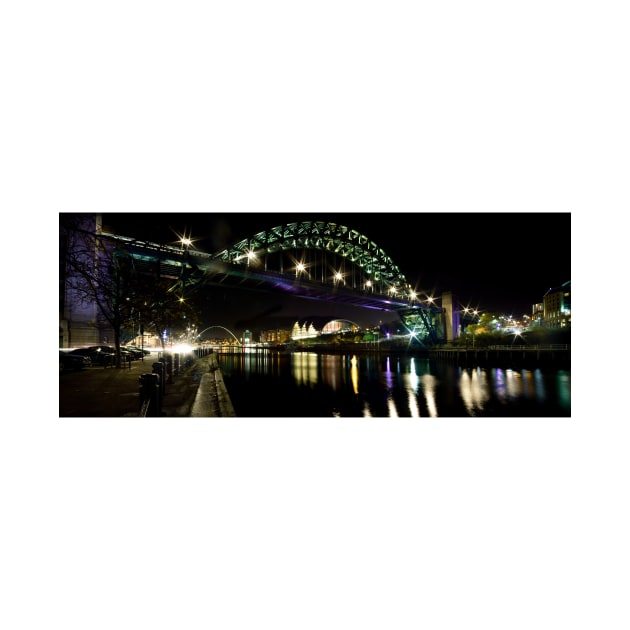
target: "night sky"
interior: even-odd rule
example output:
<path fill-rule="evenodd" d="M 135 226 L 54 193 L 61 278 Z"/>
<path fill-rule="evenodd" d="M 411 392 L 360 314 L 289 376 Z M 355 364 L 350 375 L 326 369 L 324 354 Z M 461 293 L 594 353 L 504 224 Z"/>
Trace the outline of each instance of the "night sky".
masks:
<path fill-rule="evenodd" d="M 458 296 L 462 306 L 469 305 L 483 311 L 494 311 L 517 316 L 531 313 L 531 304 L 540 301 L 547 290 L 571 279 L 571 213 L 355 213 L 260 213 L 121 213 L 103 214 L 103 224 L 119 234 L 164 244 L 177 242 L 178 235 L 189 234 L 198 250 L 214 253 L 256 233 L 286 222 L 309 220 L 330 221 L 345 225 L 362 233 L 384 249 L 412 285 L 431 294 L 451 290 Z M 321 314 L 324 305 L 301 299 L 289 307 L 283 295 L 252 295 L 247 296 L 247 310 L 262 313 L 270 311 L 286 314 Z M 233 295 L 224 294 L 214 299 L 215 317 L 226 325 L 234 325 L 243 308 Z M 366 314 L 365 324 L 374 321 L 374 314 Z M 342 316 L 343 312 L 333 312 L 333 316 Z M 354 321 L 360 319 L 360 313 L 355 313 Z"/>

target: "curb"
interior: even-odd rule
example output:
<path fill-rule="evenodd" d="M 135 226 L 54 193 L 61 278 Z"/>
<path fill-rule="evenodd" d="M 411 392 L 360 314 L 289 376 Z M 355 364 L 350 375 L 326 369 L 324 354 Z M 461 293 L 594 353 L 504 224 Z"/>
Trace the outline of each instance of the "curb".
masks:
<path fill-rule="evenodd" d="M 234 409 L 226 387 L 215 355 L 212 354 L 208 356 L 208 371 L 202 375 L 196 395 L 190 411 L 190 417 L 236 417 Z"/>

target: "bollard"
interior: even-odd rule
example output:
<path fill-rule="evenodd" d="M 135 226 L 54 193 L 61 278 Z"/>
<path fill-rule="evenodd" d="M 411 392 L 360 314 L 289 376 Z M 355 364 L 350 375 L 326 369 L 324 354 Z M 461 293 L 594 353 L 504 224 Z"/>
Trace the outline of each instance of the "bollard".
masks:
<path fill-rule="evenodd" d="M 159 374 L 146 373 L 139 376 L 140 386 L 140 393 L 141 415 L 149 417 L 157 417 L 161 415 L 161 398 L 159 380 Z"/>
<path fill-rule="evenodd" d="M 167 354 L 162 358 L 165 360 L 166 374 L 166 380 L 167 384 L 171 384 L 173 381 L 173 358 L 172 354 Z"/>
<path fill-rule="evenodd" d="M 167 380 L 167 360 L 165 356 L 163 356 L 159 358 L 159 362 L 162 363 L 162 371 L 164 378 L 165 384 Z"/>
<path fill-rule="evenodd" d="M 162 361 L 152 363 L 153 373 L 159 375 L 160 390 L 162 397 L 165 393 L 165 381 L 166 383 L 165 374 L 165 363 Z"/>

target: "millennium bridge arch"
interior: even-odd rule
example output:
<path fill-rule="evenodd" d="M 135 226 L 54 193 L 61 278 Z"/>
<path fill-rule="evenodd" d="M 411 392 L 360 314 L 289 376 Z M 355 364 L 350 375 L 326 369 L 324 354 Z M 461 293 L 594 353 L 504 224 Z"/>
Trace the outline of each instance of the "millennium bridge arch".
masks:
<path fill-rule="evenodd" d="M 238 343 L 240 343 L 239 339 L 232 331 L 225 327 L 220 325 L 212 325 L 205 328 L 199 333 L 196 335 L 196 339 L 200 339 L 203 334 L 209 330 L 217 328 L 221 329 L 225 331 Z"/>

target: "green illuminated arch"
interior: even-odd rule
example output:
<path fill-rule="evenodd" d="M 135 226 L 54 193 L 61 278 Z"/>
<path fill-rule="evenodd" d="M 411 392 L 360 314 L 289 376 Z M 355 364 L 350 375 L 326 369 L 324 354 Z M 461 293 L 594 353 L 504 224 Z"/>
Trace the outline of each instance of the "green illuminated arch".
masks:
<path fill-rule="evenodd" d="M 250 265 L 253 260 L 265 260 L 265 270 L 267 270 L 266 261 L 269 256 L 283 252 L 316 251 L 342 259 L 361 272 L 365 280 L 376 284 L 382 292 L 406 293 L 410 291 L 410 286 L 401 271 L 383 249 L 364 235 L 346 226 L 330 222 L 316 221 L 305 221 L 283 224 L 253 235 L 214 255 L 213 259 L 230 264 Z M 289 272 L 283 268 L 279 272 Z M 256 258 L 251 258 L 252 253 Z"/>

